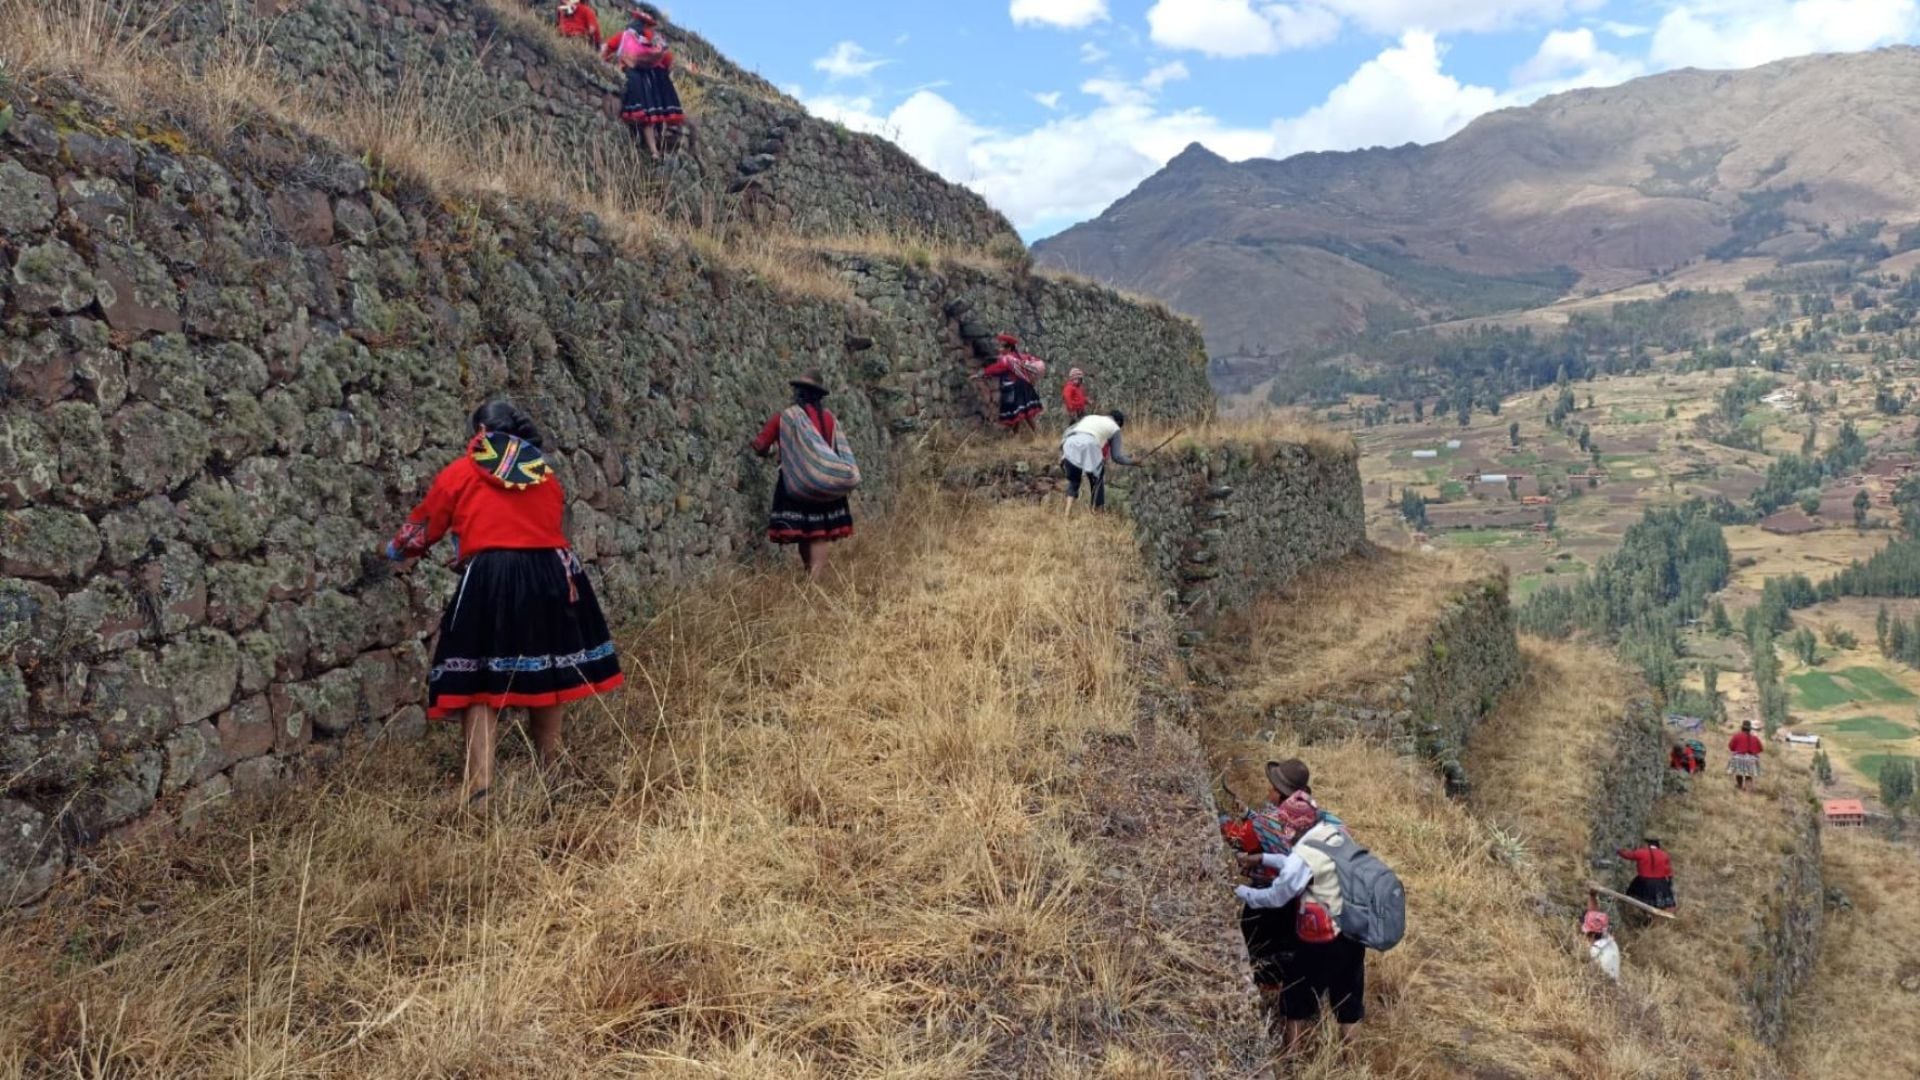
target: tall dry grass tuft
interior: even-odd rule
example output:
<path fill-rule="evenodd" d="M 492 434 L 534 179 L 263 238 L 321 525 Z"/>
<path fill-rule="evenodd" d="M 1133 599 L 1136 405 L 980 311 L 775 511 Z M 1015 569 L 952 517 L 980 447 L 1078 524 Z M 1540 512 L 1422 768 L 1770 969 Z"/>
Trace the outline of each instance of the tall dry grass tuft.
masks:
<path fill-rule="evenodd" d="M 1147 1017 L 1203 978 L 1177 959 L 1118 947 L 1130 917 L 1090 901 L 1102 871 L 1079 754 L 1093 741 L 1133 729 L 1140 683 L 1127 630 L 1149 617 L 1153 601 L 1122 526 L 1103 519 L 1067 522 L 1029 507 L 956 508 L 925 497 L 922 509 L 854 541 L 825 590 L 778 575 L 741 574 L 689 593 L 625 641 L 630 690 L 584 709 L 571 734 L 576 778 L 548 790 L 511 747 L 496 815 L 485 824 L 447 818 L 439 808 L 458 756 L 451 732 L 437 730 L 424 747 L 376 747 L 318 787 L 233 816 L 194 843 L 104 853 L 101 868 L 66 884 L 43 910 L 0 929 L 0 958 L 18 988 L 0 1007 L 0 1075 L 285 1076 L 781 1075 L 798 1076 L 1085 1075 L 1103 1061 L 1134 1062 L 1149 1076 L 1167 1062 Z"/>

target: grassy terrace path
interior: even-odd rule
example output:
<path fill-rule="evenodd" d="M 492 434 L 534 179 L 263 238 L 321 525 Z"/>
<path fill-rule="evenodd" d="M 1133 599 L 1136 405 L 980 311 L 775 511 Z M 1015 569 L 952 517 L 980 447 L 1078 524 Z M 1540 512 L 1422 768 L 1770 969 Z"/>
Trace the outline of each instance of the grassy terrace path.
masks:
<path fill-rule="evenodd" d="M 785 572 L 738 576 L 696 591 L 624 640 L 631 690 L 583 713 L 573 735 L 573 776 L 549 790 L 514 747 L 502 768 L 509 787 L 488 823 L 452 816 L 442 806 L 458 750 L 446 728 L 414 747 L 368 747 L 317 786 L 287 793 L 272 807 L 237 806 L 194 839 L 98 853 L 98 868 L 71 876 L 41 909 L 0 924 L 0 964 L 14 989 L 0 1005 L 0 1076 L 661 1076 L 1245 1075 L 1257 1052 L 1246 1016 L 1225 888 L 1197 885 L 1208 832 L 1197 755 L 1144 720 L 1142 689 L 1166 629 L 1120 520 L 1065 522 L 1029 506 L 973 508 L 922 498 L 920 507 L 847 544 L 832 584 L 813 591 Z"/>

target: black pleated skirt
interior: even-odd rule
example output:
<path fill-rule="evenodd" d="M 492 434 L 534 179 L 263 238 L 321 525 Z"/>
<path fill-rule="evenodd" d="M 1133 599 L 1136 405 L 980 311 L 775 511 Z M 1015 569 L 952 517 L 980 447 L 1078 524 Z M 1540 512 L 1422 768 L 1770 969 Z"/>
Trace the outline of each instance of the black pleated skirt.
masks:
<path fill-rule="evenodd" d="M 800 499 L 790 494 L 782 476 L 777 484 L 770 513 L 767 534 L 769 540 L 776 544 L 791 544 L 806 541 L 837 541 L 851 536 L 855 529 L 848 499 L 844 497 L 826 502 L 813 502 Z"/>
<path fill-rule="evenodd" d="M 668 70 L 659 68 L 636 68 L 629 71 L 622 102 L 621 119 L 631 125 L 670 126 L 684 124 L 685 118 L 682 103 Z"/>
<path fill-rule="evenodd" d="M 1041 415 L 1044 411 L 1044 406 L 1033 384 L 1018 379 L 1002 378 L 1000 389 L 1000 410 L 999 423 L 1006 427 L 1015 427 L 1029 419 Z"/>
<path fill-rule="evenodd" d="M 568 703 L 617 689 L 623 681 L 615 645 L 582 565 L 571 550 L 489 550 L 471 558 L 443 618 L 429 678 L 429 717 L 450 717 L 471 706 L 538 708 Z"/>

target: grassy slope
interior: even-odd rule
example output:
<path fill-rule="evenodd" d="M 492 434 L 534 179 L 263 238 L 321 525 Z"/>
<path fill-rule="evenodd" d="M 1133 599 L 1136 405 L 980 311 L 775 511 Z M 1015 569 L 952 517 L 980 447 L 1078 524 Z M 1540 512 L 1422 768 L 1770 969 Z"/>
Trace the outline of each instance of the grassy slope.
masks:
<path fill-rule="evenodd" d="M 1079 1076 L 1101 1067 L 1137 1074 L 1244 1069 L 1245 1025 L 1232 1014 L 1241 972 L 1157 916 L 1158 897 L 1114 893 L 1106 869 L 1133 876 L 1098 812 L 1121 788 L 1086 763 L 1134 732 L 1142 685 L 1139 649 L 1123 631 L 1160 619 L 1122 526 L 1003 506 L 964 516 L 934 504 L 850 544 L 841 579 L 822 593 L 773 577 L 742 576 L 697 590 L 625 642 L 631 690 L 585 711 L 573 738 L 578 780 L 550 793 L 520 762 L 491 823 L 449 819 L 440 806 L 455 756 L 453 732 L 440 728 L 423 748 L 377 749 L 318 788 L 234 816 L 192 843 L 108 855 L 100 872 L 68 881 L 43 912 L 0 929 L 0 965 L 31 992 L 0 1002 L 0 1075 L 532 1076 L 620 1072 L 649 1075 L 950 1076 L 986 1071 Z M 1230 914 L 1224 887 L 1206 930 L 1224 931 Z"/>
<path fill-rule="evenodd" d="M 1557 904 L 1583 906 L 1586 882 L 1595 876 L 1587 861 L 1591 840 L 1588 816 L 1599 787 L 1598 768 L 1611 752 L 1607 736 L 1624 715 L 1624 701 L 1638 689 L 1636 677 L 1608 652 L 1590 646 L 1523 637 L 1524 681 L 1479 728 L 1464 767 L 1473 782 L 1472 808 L 1483 820 L 1517 839 L 1542 874 L 1542 885 Z"/>
<path fill-rule="evenodd" d="M 1902 1080 L 1920 1075 L 1920 995 L 1901 984 L 1920 979 L 1920 851 L 1858 831 L 1828 830 L 1823 851 L 1828 887 L 1845 894 L 1851 907 L 1830 911 L 1823 935 L 1823 950 L 1810 987 L 1799 997 L 1788 1052 L 1796 1075 L 1807 1080 Z"/>

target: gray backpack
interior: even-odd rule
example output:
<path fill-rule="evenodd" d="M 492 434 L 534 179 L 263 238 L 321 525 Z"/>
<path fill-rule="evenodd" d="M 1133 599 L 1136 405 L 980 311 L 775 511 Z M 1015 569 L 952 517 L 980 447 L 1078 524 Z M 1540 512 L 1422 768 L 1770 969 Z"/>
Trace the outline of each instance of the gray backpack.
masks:
<path fill-rule="evenodd" d="M 1327 906 L 1341 935 L 1379 953 L 1391 950 L 1403 939 L 1406 924 L 1405 889 L 1395 873 L 1381 860 L 1341 831 L 1325 837 L 1302 838 L 1299 845 L 1325 857 L 1333 869 L 1339 895 Z M 1316 872 L 1316 883 L 1322 877 Z"/>

